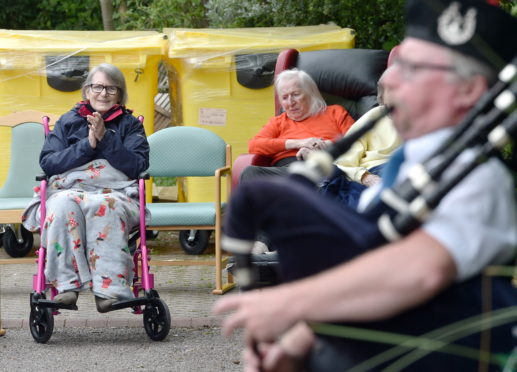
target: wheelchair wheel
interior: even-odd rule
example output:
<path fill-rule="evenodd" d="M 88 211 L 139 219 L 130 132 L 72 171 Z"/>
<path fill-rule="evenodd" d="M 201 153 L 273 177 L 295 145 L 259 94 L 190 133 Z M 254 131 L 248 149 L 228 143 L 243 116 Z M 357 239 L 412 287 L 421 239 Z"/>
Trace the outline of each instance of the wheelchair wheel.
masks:
<path fill-rule="evenodd" d="M 159 235 L 159 231 L 157 230 L 146 230 L 146 239 L 148 240 L 152 240 L 157 239 Z"/>
<path fill-rule="evenodd" d="M 6 252 L 8 254 L 12 257 L 24 257 L 30 252 L 33 247 L 34 238 L 32 233 L 24 228 L 23 225 L 19 224 L 20 234 L 21 238 L 19 241 L 16 234 L 10 226 L 7 226 L 3 235 L 3 245 Z"/>
<path fill-rule="evenodd" d="M 182 248 L 187 254 L 194 255 L 202 254 L 208 246 L 209 241 L 211 233 L 211 230 L 182 230 L 179 234 L 179 238 L 180 244 Z"/>
<path fill-rule="evenodd" d="M 39 306 L 35 305 L 36 306 L 31 306 L 31 310 L 29 318 L 30 329 L 32 336 L 36 342 L 41 343 L 46 343 L 51 337 L 53 332 L 54 324 L 54 318 L 52 313 L 52 309 L 48 308 L 43 308 Z"/>
<path fill-rule="evenodd" d="M 153 302 L 146 304 L 143 315 L 143 321 L 145 330 L 147 334 L 152 340 L 156 341 L 160 341 L 164 339 L 168 334 L 170 330 L 171 320 L 170 313 L 168 307 L 163 300 L 156 298 Z"/>

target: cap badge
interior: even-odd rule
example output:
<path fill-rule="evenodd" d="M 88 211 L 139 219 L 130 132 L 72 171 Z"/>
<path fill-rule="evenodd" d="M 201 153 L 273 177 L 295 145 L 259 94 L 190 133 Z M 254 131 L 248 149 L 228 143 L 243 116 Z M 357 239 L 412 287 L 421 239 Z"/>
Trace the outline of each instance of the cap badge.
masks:
<path fill-rule="evenodd" d="M 464 16 L 460 13 L 460 5 L 458 2 L 454 2 L 446 9 L 445 9 L 438 19 L 438 34 L 443 41 L 450 45 L 460 45 L 470 40 L 474 34 L 476 26 L 476 20 L 477 10 L 472 8 L 468 9 Z"/>

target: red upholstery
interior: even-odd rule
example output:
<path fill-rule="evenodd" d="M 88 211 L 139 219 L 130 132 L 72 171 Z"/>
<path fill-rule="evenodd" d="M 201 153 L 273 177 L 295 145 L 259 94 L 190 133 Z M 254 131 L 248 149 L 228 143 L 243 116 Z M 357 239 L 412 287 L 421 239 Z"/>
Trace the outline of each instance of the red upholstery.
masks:
<path fill-rule="evenodd" d="M 238 185 L 240 177 L 244 168 L 250 165 L 265 166 L 271 166 L 271 162 L 272 158 L 266 156 L 246 153 L 247 154 L 242 154 L 238 156 L 233 164 L 232 169 L 232 190 Z"/>
<path fill-rule="evenodd" d="M 298 50 L 294 49 L 288 49 L 281 52 L 278 56 L 275 68 L 275 77 L 281 72 L 287 69 L 293 68 L 296 64 L 297 59 L 299 54 Z M 279 115 L 282 109 L 275 90 L 275 115 Z"/>

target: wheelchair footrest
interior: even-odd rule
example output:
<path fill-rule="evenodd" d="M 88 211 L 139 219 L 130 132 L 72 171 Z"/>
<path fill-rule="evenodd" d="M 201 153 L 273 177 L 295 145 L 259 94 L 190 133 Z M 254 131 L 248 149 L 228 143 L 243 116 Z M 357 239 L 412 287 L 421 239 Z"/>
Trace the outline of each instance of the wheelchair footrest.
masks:
<path fill-rule="evenodd" d="M 72 305 L 60 303 L 50 300 L 42 299 L 41 299 L 34 301 L 35 305 L 45 308 L 60 309 L 74 310 L 78 310 L 78 309 L 77 305 Z"/>
<path fill-rule="evenodd" d="M 111 310 L 117 310 L 130 307 L 141 306 L 145 305 L 148 303 L 153 302 L 154 298 L 143 297 L 140 297 L 132 299 L 117 301 L 111 305 Z"/>

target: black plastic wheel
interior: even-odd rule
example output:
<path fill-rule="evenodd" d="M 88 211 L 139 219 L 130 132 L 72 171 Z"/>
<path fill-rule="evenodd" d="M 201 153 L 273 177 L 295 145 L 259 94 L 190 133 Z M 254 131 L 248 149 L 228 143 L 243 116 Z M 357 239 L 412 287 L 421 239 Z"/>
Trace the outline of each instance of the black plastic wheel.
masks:
<path fill-rule="evenodd" d="M 31 306 L 31 310 L 29 319 L 30 329 L 32 336 L 36 342 L 41 343 L 46 343 L 51 337 L 53 332 L 54 324 L 54 319 L 51 308 L 45 308 L 35 305 Z"/>
<path fill-rule="evenodd" d="M 161 341 L 167 336 L 170 330 L 171 320 L 170 313 L 168 307 L 163 300 L 157 298 L 151 303 L 146 304 L 143 315 L 143 321 L 145 330 L 150 339 L 156 341 Z"/>
<path fill-rule="evenodd" d="M 157 230 L 146 230 L 146 239 L 148 240 L 152 240 L 156 239 L 159 235 L 159 231 Z"/>
<path fill-rule="evenodd" d="M 212 230 L 195 230 L 195 233 L 193 239 L 190 238 L 190 230 L 182 230 L 179 234 L 179 238 L 180 244 L 182 248 L 187 254 L 194 255 L 202 254 L 208 246 L 210 237 Z"/>
<path fill-rule="evenodd" d="M 24 257 L 32 250 L 33 246 L 34 239 L 32 233 L 26 229 L 21 225 L 17 225 L 20 229 L 21 241 L 19 241 L 14 230 L 9 226 L 6 227 L 3 236 L 3 245 L 6 252 L 8 254 L 12 257 Z"/>

